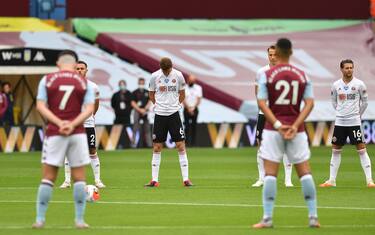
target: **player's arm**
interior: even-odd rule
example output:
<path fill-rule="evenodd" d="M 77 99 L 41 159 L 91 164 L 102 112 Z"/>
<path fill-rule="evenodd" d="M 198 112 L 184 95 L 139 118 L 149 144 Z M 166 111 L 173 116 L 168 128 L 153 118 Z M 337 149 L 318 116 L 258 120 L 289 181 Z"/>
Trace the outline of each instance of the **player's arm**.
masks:
<path fill-rule="evenodd" d="M 149 83 L 149 98 L 154 105 L 156 101 L 155 99 L 156 83 L 156 78 L 153 76 L 152 76 Z"/>
<path fill-rule="evenodd" d="M 93 88 L 89 86 L 87 86 L 87 90 L 85 95 L 83 104 L 84 104 L 83 110 L 71 123 L 73 129 L 82 124 L 85 120 L 91 116 L 94 111 L 95 105 L 95 92 Z"/>
<path fill-rule="evenodd" d="M 37 102 L 36 107 L 38 111 L 42 116 L 44 118 L 48 120 L 48 122 L 52 123 L 60 127 L 63 125 L 63 121 L 50 111 L 47 104 L 48 97 L 47 96 L 46 79 L 44 76 L 40 82 L 38 86 Z"/>
<path fill-rule="evenodd" d="M 99 108 L 99 99 L 95 99 L 94 108 L 94 116 L 96 114 Z"/>
<path fill-rule="evenodd" d="M 331 90 L 331 102 L 334 109 L 336 110 L 337 106 L 337 97 L 338 95 L 336 89 L 334 85 L 332 85 Z"/>
<path fill-rule="evenodd" d="M 95 100 L 94 109 L 94 114 L 93 112 L 94 116 L 97 112 L 99 108 L 100 96 L 100 94 L 98 89 L 96 86 L 95 93 Z"/>
<path fill-rule="evenodd" d="M 60 119 L 49 110 L 46 101 L 37 99 L 37 106 L 36 104 L 37 109 L 42 116 L 46 119 L 48 120 L 48 122 L 52 123 L 60 127 L 63 125 L 63 121 Z"/>
<path fill-rule="evenodd" d="M 267 104 L 268 96 L 268 92 L 267 88 L 266 83 L 267 82 L 265 73 L 263 73 L 260 78 L 258 82 L 258 88 L 257 100 L 259 109 L 263 112 L 267 121 L 273 125 L 274 129 L 278 130 L 279 131 L 283 131 L 288 126 L 283 125 L 276 117 L 268 106 Z"/>
<path fill-rule="evenodd" d="M 178 76 L 178 80 L 179 96 L 179 102 L 180 104 L 184 102 L 185 98 L 185 89 L 186 83 L 184 78 L 182 74 L 179 74 Z"/>
<path fill-rule="evenodd" d="M 179 103 L 183 103 L 183 102 L 185 99 L 185 90 L 183 89 L 184 90 L 180 90 L 179 93 Z"/>
<path fill-rule="evenodd" d="M 149 91 L 149 98 L 154 105 L 156 101 L 155 98 L 155 91 Z"/>
<path fill-rule="evenodd" d="M 301 111 L 299 115 L 295 121 L 292 126 L 293 131 L 296 132 L 297 132 L 299 126 L 303 125 L 306 119 L 311 112 L 314 106 L 313 91 L 312 84 L 310 80 L 307 80 L 307 83 L 304 92 L 303 96 L 304 102 L 304 106 Z"/>
<path fill-rule="evenodd" d="M 363 83 L 360 87 L 359 91 L 360 99 L 360 115 L 362 116 L 366 109 L 368 105 L 368 97 L 366 85 Z"/>

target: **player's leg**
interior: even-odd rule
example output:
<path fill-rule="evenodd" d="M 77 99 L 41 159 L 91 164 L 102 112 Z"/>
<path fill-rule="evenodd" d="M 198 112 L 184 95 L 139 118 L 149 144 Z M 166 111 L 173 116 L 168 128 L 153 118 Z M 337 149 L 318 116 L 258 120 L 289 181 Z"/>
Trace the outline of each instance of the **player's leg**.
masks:
<path fill-rule="evenodd" d="M 132 148 L 136 148 L 137 146 L 137 140 L 136 135 L 137 137 L 137 132 L 139 132 L 141 128 L 140 127 L 140 114 L 136 111 L 134 109 L 133 118 L 133 136 L 131 140 L 131 146 Z"/>
<path fill-rule="evenodd" d="M 104 188 L 105 186 L 102 182 L 100 176 L 100 166 L 101 168 L 100 162 L 99 155 L 98 157 L 96 146 L 96 135 L 95 128 L 93 127 L 88 127 L 90 128 L 85 128 L 86 131 L 87 141 L 89 148 L 89 153 L 91 161 L 91 167 L 93 171 L 94 176 L 95 184 L 98 188 Z"/>
<path fill-rule="evenodd" d="M 265 172 L 264 173 L 264 168 L 263 159 L 261 158 L 261 154 L 259 146 L 261 145 L 262 135 L 264 127 L 265 122 L 265 118 L 264 115 L 260 114 L 259 113 L 258 117 L 256 129 L 256 138 L 258 147 L 257 152 L 257 159 L 258 175 L 258 179 L 253 185 L 252 183 L 252 187 L 260 187 L 263 185 Z"/>
<path fill-rule="evenodd" d="M 304 198 L 308 208 L 309 226 L 318 228 L 320 225 L 318 221 L 317 208 L 317 201 L 315 184 L 313 178 L 308 161 L 304 161 L 304 162 L 296 164 L 295 165 L 298 176 L 299 176 L 302 187 L 303 195 L 304 193 Z"/>
<path fill-rule="evenodd" d="M 364 172 L 366 178 L 366 182 L 367 186 L 372 188 L 375 187 L 375 185 L 372 176 L 371 161 L 366 149 L 366 145 L 363 138 L 361 126 L 353 126 L 355 127 L 351 127 L 351 131 L 352 135 L 349 135 L 350 140 L 351 144 L 356 145 L 357 152 L 358 152 L 362 168 Z"/>
<path fill-rule="evenodd" d="M 279 166 L 280 161 L 281 161 L 285 151 L 285 147 L 284 141 L 282 137 L 278 132 L 274 131 L 264 130 L 262 136 L 263 134 L 263 139 L 260 148 L 264 164 L 265 174 L 264 181 L 262 198 L 263 204 L 263 216 L 262 220 L 258 223 L 253 225 L 253 228 L 269 228 L 273 226 L 272 220 L 273 216 L 274 203 L 276 198 L 277 186 L 277 177 Z"/>
<path fill-rule="evenodd" d="M 286 153 L 289 159 L 289 161 L 295 165 L 297 173 L 300 179 L 304 196 L 304 198 L 308 208 L 309 226 L 312 227 L 320 227 L 318 220 L 316 194 L 316 190 L 313 178 L 311 172 L 308 160 L 309 160 L 311 153 L 309 147 L 307 136 L 305 132 L 300 132 L 291 140 L 286 142 Z"/>
<path fill-rule="evenodd" d="M 83 166 L 79 166 L 81 167 L 72 167 L 72 176 L 74 183 L 73 190 L 73 194 L 75 205 L 75 223 L 77 228 L 82 229 L 87 228 L 90 226 L 89 225 L 85 223 L 84 218 L 86 203 L 85 189 L 86 185 L 85 171 L 85 167 Z"/>
<path fill-rule="evenodd" d="M 87 228 L 89 226 L 85 223 L 84 218 L 86 204 L 85 193 L 86 182 L 85 171 L 85 166 L 90 164 L 90 160 L 87 141 L 86 143 L 87 135 L 85 134 L 74 134 L 69 137 L 69 147 L 67 153 L 67 157 L 71 167 L 72 177 L 74 182 L 73 189 L 73 195 L 75 206 L 75 224 L 78 229 Z"/>
<path fill-rule="evenodd" d="M 288 187 L 292 187 L 294 186 L 291 179 L 292 177 L 292 170 L 293 166 L 288 159 L 286 155 L 283 156 L 283 161 L 285 177 L 285 186 Z"/>
<path fill-rule="evenodd" d="M 36 207 L 36 221 L 33 225 L 32 227 L 37 229 L 39 228 L 43 228 L 45 223 L 45 217 L 49 202 L 52 196 L 53 189 L 55 180 L 56 180 L 58 169 L 58 167 L 45 164 L 43 164 L 43 176 L 40 184 L 38 189 Z"/>
<path fill-rule="evenodd" d="M 180 165 L 181 172 L 184 186 L 188 187 L 193 186 L 192 182 L 189 179 L 189 174 L 188 169 L 189 167 L 188 160 L 185 143 L 185 134 L 183 126 L 178 112 L 177 112 L 170 116 L 169 115 L 168 125 L 168 129 L 172 139 L 176 144 L 176 146 L 178 153 Z"/>
<path fill-rule="evenodd" d="M 330 163 L 330 175 L 329 179 L 322 184 L 318 185 L 321 187 L 332 187 L 336 186 L 336 179 L 341 162 L 341 157 L 342 147 L 345 145 L 347 137 L 347 131 L 346 127 L 340 126 L 335 126 L 333 135 L 332 140 L 332 151 Z"/>
<path fill-rule="evenodd" d="M 66 138 L 61 136 L 53 136 L 51 137 L 45 137 L 43 144 L 42 159 L 42 179 L 38 189 L 37 197 L 36 210 L 37 211 L 36 220 L 32 227 L 35 228 L 43 228 L 45 221 L 45 217 L 49 202 L 51 198 L 54 184 L 57 176 L 58 168 L 62 166 L 64 162 L 66 150 L 67 150 L 68 142 Z"/>
<path fill-rule="evenodd" d="M 71 186 L 71 169 L 68 161 L 66 157 L 65 159 L 64 166 L 64 171 L 65 179 L 63 183 L 61 184 L 60 188 L 64 189 L 65 188 L 70 188 Z"/>
<path fill-rule="evenodd" d="M 159 185 L 159 172 L 161 160 L 161 154 L 163 146 L 163 144 L 166 140 L 168 132 L 167 119 L 167 117 L 158 115 L 155 115 L 152 138 L 153 136 L 153 149 L 151 165 L 152 167 L 152 180 L 147 184 L 143 186 L 148 187 L 158 187 Z"/>

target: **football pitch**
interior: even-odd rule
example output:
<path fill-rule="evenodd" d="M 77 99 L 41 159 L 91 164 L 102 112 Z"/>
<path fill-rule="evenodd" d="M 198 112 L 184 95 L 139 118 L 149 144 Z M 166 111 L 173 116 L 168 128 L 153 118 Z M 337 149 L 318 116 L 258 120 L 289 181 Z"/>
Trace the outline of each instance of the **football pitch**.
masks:
<path fill-rule="evenodd" d="M 344 151 L 336 188 L 317 188 L 320 223 L 323 227 L 319 229 L 308 229 L 307 211 L 302 195 L 299 181 L 293 168 L 293 178 L 294 188 L 285 188 L 283 181 L 284 174 L 282 167 L 278 179 L 278 188 L 274 220 L 275 229 L 255 230 L 250 226 L 259 221 L 262 215 L 261 188 L 249 187 L 257 179 L 256 148 L 223 149 L 219 150 L 204 148 L 188 149 L 190 169 L 190 177 L 195 186 L 191 188 L 183 188 L 177 153 L 174 149 L 163 151 L 159 178 L 160 188 L 144 188 L 143 185 L 149 181 L 151 176 L 151 150 L 147 149 L 110 152 L 99 152 L 102 168 L 102 180 L 108 187 L 101 190 L 101 200 L 96 203 L 87 203 L 86 221 L 92 227 L 85 231 L 78 231 L 73 227 L 74 205 L 72 201 L 72 189 L 61 189 L 55 187 L 47 215 L 46 228 L 42 231 L 31 230 L 31 226 L 35 218 L 35 206 L 36 192 L 41 178 L 40 161 L 40 152 L 28 153 L 0 154 L 0 234 L 128 234 L 289 234 L 375 234 L 375 189 L 366 188 L 364 175 L 355 148 L 347 145 Z M 322 182 L 329 176 L 330 147 L 312 148 L 311 164 L 316 185 Z M 369 154 L 375 164 L 375 146 L 368 146 Z M 87 167 L 88 184 L 93 184 L 91 168 Z M 63 182 L 63 171 L 60 171 L 56 186 Z"/>

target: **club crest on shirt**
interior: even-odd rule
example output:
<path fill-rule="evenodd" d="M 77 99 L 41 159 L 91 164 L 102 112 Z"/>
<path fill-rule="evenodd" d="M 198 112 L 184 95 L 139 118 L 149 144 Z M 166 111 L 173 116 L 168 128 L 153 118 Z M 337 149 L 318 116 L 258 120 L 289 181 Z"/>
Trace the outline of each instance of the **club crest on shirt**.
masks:
<path fill-rule="evenodd" d="M 176 83 L 176 79 L 174 79 L 173 78 L 172 83 Z"/>
<path fill-rule="evenodd" d="M 339 94 L 339 100 L 345 100 L 346 98 L 346 94 Z"/>
<path fill-rule="evenodd" d="M 352 87 L 351 90 L 355 91 L 357 89 L 354 87 Z"/>

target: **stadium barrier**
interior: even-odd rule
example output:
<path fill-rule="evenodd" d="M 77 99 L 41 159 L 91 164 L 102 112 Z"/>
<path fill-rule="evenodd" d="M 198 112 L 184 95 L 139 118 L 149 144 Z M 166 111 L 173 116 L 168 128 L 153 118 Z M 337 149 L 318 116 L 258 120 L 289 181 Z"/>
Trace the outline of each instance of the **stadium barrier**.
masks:
<path fill-rule="evenodd" d="M 197 130 L 196 147 L 226 148 L 234 148 L 251 146 L 255 146 L 256 142 L 256 122 L 245 123 L 198 124 Z M 44 136 L 44 131 L 42 127 L 38 126 L 15 126 L 13 127 L 0 127 L 0 145 L 1 151 L 6 153 L 19 152 L 40 151 L 42 148 L 42 143 Z M 98 148 L 108 151 L 131 148 L 131 139 L 136 136 L 138 147 L 144 147 L 142 141 L 138 134 L 134 135 L 131 126 L 113 125 L 96 127 L 97 141 Z M 330 146 L 334 124 L 333 122 L 306 122 L 306 131 L 311 146 Z M 365 142 L 368 144 L 375 144 L 375 121 L 363 121 L 362 124 Z M 175 147 L 169 136 L 166 145 L 169 149 Z"/>

